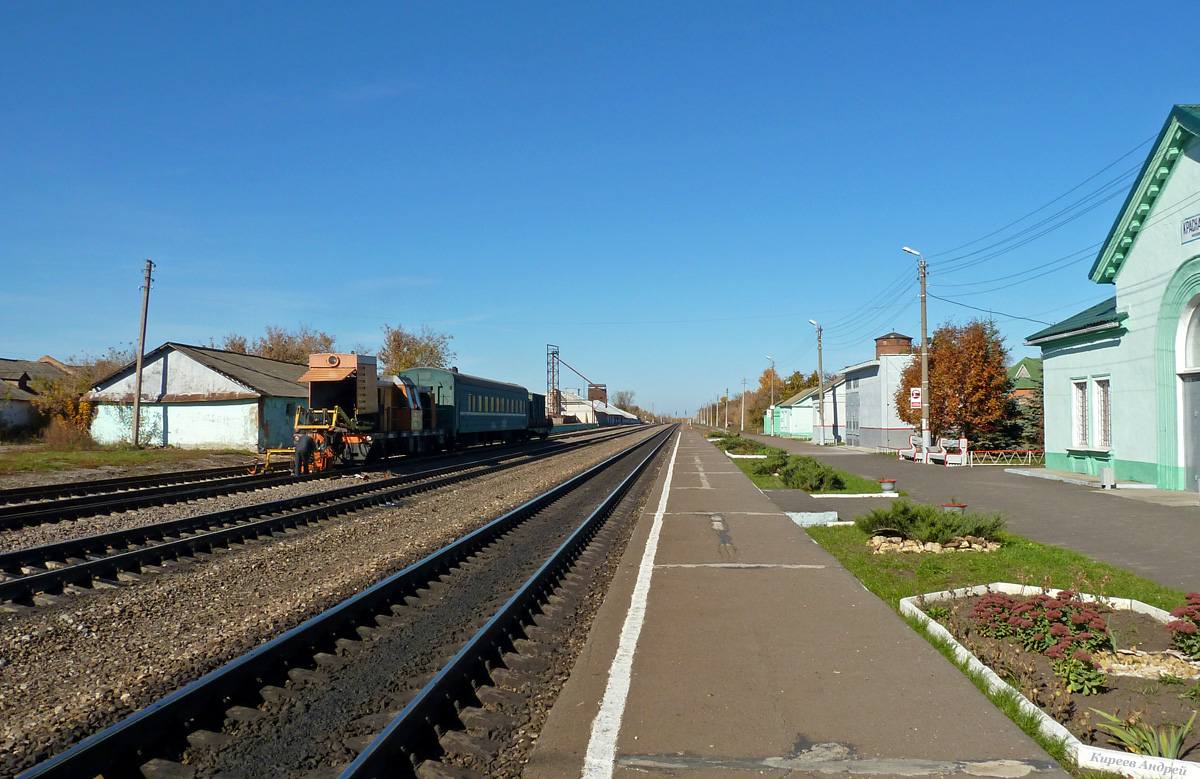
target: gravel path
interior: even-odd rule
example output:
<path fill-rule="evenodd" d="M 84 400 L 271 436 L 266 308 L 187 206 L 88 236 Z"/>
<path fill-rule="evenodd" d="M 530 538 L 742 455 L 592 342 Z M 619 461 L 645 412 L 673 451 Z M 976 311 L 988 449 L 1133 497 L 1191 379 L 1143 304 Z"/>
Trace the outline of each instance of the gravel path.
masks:
<path fill-rule="evenodd" d="M 607 457 L 651 431 L 411 498 L 402 507 L 369 511 L 210 556 L 201 565 L 182 564 L 131 587 L 91 592 L 51 608 L 0 615 L 0 776 L 24 769 L 321 611 Z"/>
<path fill-rule="evenodd" d="M 0 532 L 0 552 L 5 552 L 191 517 L 218 511 L 313 494 L 362 483 L 360 477 L 349 476 L 290 484 L 247 492 L 212 497 L 188 502 L 148 507 L 115 514 L 102 515 L 22 528 Z M 381 473 L 368 475 L 369 480 L 380 480 L 386 477 Z"/>

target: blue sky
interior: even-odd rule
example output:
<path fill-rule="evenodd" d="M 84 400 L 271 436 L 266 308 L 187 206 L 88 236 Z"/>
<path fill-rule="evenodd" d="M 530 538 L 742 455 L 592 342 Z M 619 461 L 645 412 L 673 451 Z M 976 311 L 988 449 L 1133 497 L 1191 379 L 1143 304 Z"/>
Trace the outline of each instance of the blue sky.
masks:
<path fill-rule="evenodd" d="M 382 325 L 429 326 L 453 335 L 459 369 L 544 391 L 546 343 L 594 381 L 636 392 L 636 402 L 661 412 L 689 412 L 745 379 L 752 387 L 773 356 L 781 375 L 817 366 L 812 318 L 823 323 L 827 371 L 873 357 L 873 337 L 893 330 L 919 337 L 915 258 L 900 251 L 907 244 L 930 258 L 930 294 L 992 311 L 1016 358 L 1025 335 L 1112 295 L 1085 276 L 1131 181 L 1173 104 L 1199 102 L 1194 4 L 933 4 L 672 3 L 365 4 L 249 3 L 160 4 L 6 2 L 0 6 L 0 297 L 6 315 L 0 357 L 70 357 L 136 341 L 143 259 L 157 262 L 146 343 L 193 342 L 304 324 L 335 334 L 343 348 L 378 345 Z M 1096 206 L 1020 247 L 1020 239 L 986 249 L 1096 192 L 1093 198 L 1025 236 Z M 978 312 L 931 298 L 930 327 Z M 1000 230 L 1102 172 L 1033 217 Z"/>

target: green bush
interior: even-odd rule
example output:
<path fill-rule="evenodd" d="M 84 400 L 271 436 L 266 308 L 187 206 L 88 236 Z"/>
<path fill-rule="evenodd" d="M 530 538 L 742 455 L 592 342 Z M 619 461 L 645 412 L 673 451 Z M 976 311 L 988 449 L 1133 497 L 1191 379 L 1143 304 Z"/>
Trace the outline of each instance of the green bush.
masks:
<path fill-rule="evenodd" d="M 789 459 L 787 454 L 781 449 L 773 448 L 769 448 L 766 453 L 767 455 L 766 459 L 754 462 L 750 467 L 752 472 L 757 475 L 763 476 L 772 475 L 785 467 Z"/>
<path fill-rule="evenodd" d="M 779 469 L 781 479 L 788 488 L 799 489 L 809 492 L 839 490 L 845 486 L 844 481 L 836 470 L 812 457 L 806 456 L 794 456 L 787 459 L 786 465 Z"/>
<path fill-rule="evenodd" d="M 895 500 L 889 508 L 877 508 L 854 519 L 857 528 L 870 535 L 890 535 L 923 542 L 944 543 L 955 537 L 972 536 L 995 540 L 1006 524 L 1002 514 L 986 514 L 979 512 L 955 513 L 943 511 L 939 507 L 902 500 Z"/>

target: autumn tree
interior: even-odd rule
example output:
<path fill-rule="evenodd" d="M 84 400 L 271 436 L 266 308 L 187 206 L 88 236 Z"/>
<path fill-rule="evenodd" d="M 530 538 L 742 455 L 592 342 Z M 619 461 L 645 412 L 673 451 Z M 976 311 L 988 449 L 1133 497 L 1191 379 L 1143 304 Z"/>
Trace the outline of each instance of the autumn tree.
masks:
<path fill-rule="evenodd" d="M 635 391 L 627 390 L 618 390 L 615 395 L 614 405 L 619 408 L 634 413 L 634 409 L 638 408 L 634 404 Z"/>
<path fill-rule="evenodd" d="M 384 374 L 396 374 L 405 369 L 418 366 L 433 367 L 446 367 L 456 354 L 448 348 L 454 336 L 434 331 L 426 325 L 422 325 L 420 332 L 407 331 L 400 325 L 393 328 L 385 324 L 383 328 L 384 341 L 377 358 Z"/>
<path fill-rule="evenodd" d="M 791 374 L 779 389 L 778 399 L 785 400 L 808 388 L 818 386 L 819 382 L 817 371 L 813 370 L 810 374 L 804 374 L 800 371 L 796 371 Z"/>
<path fill-rule="evenodd" d="M 1005 366 L 1007 351 L 994 325 L 988 321 L 974 320 L 962 326 L 947 323 L 937 329 L 930 340 L 929 355 L 929 397 L 923 400 L 928 404 L 931 433 L 933 437 L 966 437 L 976 446 L 1007 435 L 1006 428 L 1014 421 L 1016 410 L 1011 395 L 1011 383 Z M 909 401 L 910 389 L 921 386 L 921 362 L 918 354 L 903 371 L 895 398 L 898 417 L 917 428 L 921 422 L 921 409 L 911 409 Z"/>
<path fill-rule="evenodd" d="M 292 331 L 283 327 L 268 326 L 263 336 L 250 340 L 239 334 L 226 334 L 219 345 L 209 342 L 213 347 L 240 354 L 247 354 L 297 364 L 307 364 L 310 355 L 335 351 L 336 339 L 327 333 L 302 324 Z"/>
<path fill-rule="evenodd" d="M 96 383 L 136 360 L 136 351 L 130 344 L 122 348 L 110 347 L 104 354 L 73 357 L 68 361 L 71 369 L 52 380 L 42 377 L 32 379 L 30 386 L 36 394 L 30 400 L 30 404 L 44 417 L 51 420 L 57 419 L 80 431 L 85 431 L 89 428 L 94 411 L 94 405 L 83 397 Z"/>

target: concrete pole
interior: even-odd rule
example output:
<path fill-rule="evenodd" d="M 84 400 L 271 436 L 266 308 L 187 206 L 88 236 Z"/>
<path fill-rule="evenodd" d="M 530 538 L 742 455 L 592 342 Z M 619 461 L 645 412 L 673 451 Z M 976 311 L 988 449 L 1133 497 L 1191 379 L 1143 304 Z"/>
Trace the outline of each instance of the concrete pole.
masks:
<path fill-rule="evenodd" d="M 922 443 L 923 451 L 928 452 L 931 446 L 931 434 L 929 420 L 930 395 L 929 386 L 929 367 L 928 363 L 929 347 L 927 323 L 926 294 L 927 263 L 921 258 L 918 263 L 920 284 L 921 319 L 922 341 L 921 364 Z"/>
<path fill-rule="evenodd" d="M 740 429 L 743 433 L 745 429 L 745 405 L 746 383 L 745 377 L 742 382 L 743 386 L 743 392 L 741 398 L 741 422 Z"/>
<path fill-rule="evenodd" d="M 823 359 L 822 350 L 822 329 L 820 325 L 817 325 L 818 359 L 818 376 L 819 382 L 818 399 L 819 424 L 821 432 L 820 444 L 824 446 L 825 440 L 824 407 Z"/>
<path fill-rule="evenodd" d="M 729 411 L 729 398 L 728 396 L 729 392 L 727 387 L 725 393 L 725 428 L 727 429 L 729 425 L 728 417 Z"/>
<path fill-rule="evenodd" d="M 148 258 L 146 262 L 138 346 L 135 367 L 135 385 L 133 405 L 133 413 L 131 437 L 133 446 L 139 446 L 140 422 L 140 405 L 142 390 L 142 376 L 149 294 L 151 283 L 151 276 L 153 264 Z"/>

